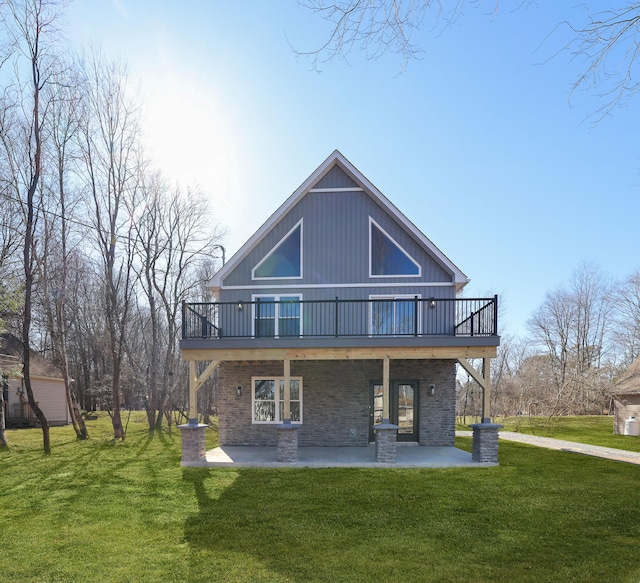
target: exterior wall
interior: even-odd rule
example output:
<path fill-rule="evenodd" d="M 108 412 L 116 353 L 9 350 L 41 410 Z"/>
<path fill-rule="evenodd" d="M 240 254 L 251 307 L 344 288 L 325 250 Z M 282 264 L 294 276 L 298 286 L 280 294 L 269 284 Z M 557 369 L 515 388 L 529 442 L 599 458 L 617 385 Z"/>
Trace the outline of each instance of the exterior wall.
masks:
<path fill-rule="evenodd" d="M 403 228 L 376 202 L 364 192 L 309 192 L 284 216 L 224 279 L 224 286 L 254 286 L 259 288 L 268 286 L 270 282 L 263 280 L 251 281 L 251 271 L 287 233 L 303 217 L 303 279 L 284 279 L 273 281 L 277 285 L 294 285 L 298 284 L 323 286 L 328 284 L 371 283 L 373 287 L 380 284 L 437 282 L 443 283 L 452 282 L 452 274 L 446 270 Z M 369 279 L 369 215 L 422 266 L 421 277 L 393 277 Z M 233 298 L 220 297 L 221 301 L 233 300 Z M 336 297 L 332 291 L 326 298 Z"/>
<path fill-rule="evenodd" d="M 369 442 L 369 387 L 371 381 L 382 379 L 382 361 L 366 360 L 348 361 L 295 361 L 291 363 L 291 376 L 303 376 L 303 422 L 299 431 L 299 446 L 366 446 Z M 455 361 L 434 360 L 412 361 L 390 361 L 390 375 L 392 380 L 419 380 L 419 445 L 440 446 L 453 446 L 455 434 Z M 283 363 L 279 362 L 257 366 L 227 362 L 220 365 L 218 389 L 219 441 L 221 445 L 275 446 L 277 442 L 276 426 L 251 423 L 251 376 L 283 376 Z M 436 386 L 434 397 L 428 394 L 430 383 Z M 242 386 L 242 395 L 237 397 L 236 386 Z"/>
<path fill-rule="evenodd" d="M 43 411 L 50 425 L 64 425 L 70 423 L 66 399 L 64 384 L 63 379 L 47 379 L 34 377 L 32 380 L 32 386 L 35 400 Z M 7 407 L 8 418 L 20 417 L 22 410 L 19 391 L 22 389 L 22 379 L 9 379 L 9 397 Z M 27 398 L 25 390 L 24 395 L 25 402 Z"/>
<path fill-rule="evenodd" d="M 627 395 L 617 395 L 614 404 L 614 434 L 624 434 L 625 422 L 629 417 L 635 417 L 640 421 L 640 394 L 631 394 Z"/>

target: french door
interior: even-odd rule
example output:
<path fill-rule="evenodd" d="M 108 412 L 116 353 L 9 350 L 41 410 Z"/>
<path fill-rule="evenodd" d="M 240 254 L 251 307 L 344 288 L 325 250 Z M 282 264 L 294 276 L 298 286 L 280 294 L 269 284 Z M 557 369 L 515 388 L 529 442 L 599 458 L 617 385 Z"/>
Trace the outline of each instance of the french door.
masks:
<path fill-rule="evenodd" d="M 397 440 L 404 442 L 418 442 L 418 381 L 401 381 L 395 380 L 390 382 L 390 405 L 389 409 L 391 423 L 399 426 Z M 369 441 L 375 441 L 374 426 L 383 422 L 383 387 L 382 382 L 374 381 L 370 385 L 369 426 Z"/>

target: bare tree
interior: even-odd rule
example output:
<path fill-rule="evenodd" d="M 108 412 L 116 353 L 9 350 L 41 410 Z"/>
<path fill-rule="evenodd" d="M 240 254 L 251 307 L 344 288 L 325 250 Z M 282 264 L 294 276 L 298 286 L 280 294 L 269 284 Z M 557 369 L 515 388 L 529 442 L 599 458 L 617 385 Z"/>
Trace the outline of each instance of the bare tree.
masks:
<path fill-rule="evenodd" d="M 423 30 L 429 30 L 437 34 L 463 15 L 463 8 L 468 5 L 475 7 L 490 5 L 490 13 L 498 12 L 499 0 L 489 2 L 456 0 L 449 2 L 440 0 L 302 0 L 298 3 L 313 12 L 330 24 L 326 39 L 319 47 L 307 50 L 293 49 L 297 54 L 311 57 L 313 68 L 317 70 L 337 57 L 346 59 L 353 51 L 362 51 L 368 59 L 375 59 L 386 53 L 401 55 L 403 71 L 411 59 L 422 56 L 422 39 L 416 39 L 417 33 Z M 582 88 L 595 90 L 605 102 L 593 114 L 597 121 L 608 114 L 617 106 L 625 105 L 640 89 L 638 70 L 638 58 L 640 54 L 640 2 L 617 2 L 618 6 L 611 6 L 593 11 L 587 2 L 569 7 L 571 18 L 556 24 L 556 29 L 568 27 L 572 39 L 562 46 L 559 52 L 568 54 L 582 65 L 582 71 L 573 83 L 572 92 Z M 534 3 L 529 0 L 520 0 L 515 8 L 524 8 Z M 554 35 L 551 29 L 541 40 L 542 45 Z"/>
<path fill-rule="evenodd" d="M 528 324 L 534 340 L 539 346 L 543 347 L 550 364 L 550 385 L 553 389 L 556 403 L 555 414 L 571 411 L 579 413 L 602 410 L 602 390 L 594 390 L 594 386 L 600 386 L 601 369 L 608 347 L 608 335 L 611 323 L 611 289 L 602 271 L 593 264 L 583 263 L 573 273 L 569 288 L 560 287 L 547 295 L 542 305 L 535 311 Z"/>
<path fill-rule="evenodd" d="M 614 336 L 616 344 L 621 353 L 621 366 L 626 367 L 634 360 L 640 356 L 640 270 L 636 270 L 626 278 L 618 285 L 613 297 L 615 326 Z"/>
<path fill-rule="evenodd" d="M 42 188 L 43 142 L 45 138 L 47 103 L 43 101 L 45 87 L 56 83 L 57 68 L 55 51 L 59 32 L 57 27 L 64 4 L 54 0 L 5 0 L 1 6 L 0 16 L 15 54 L 14 64 L 16 75 L 13 96 L 16 100 L 12 116 L 7 120 L 10 124 L 1 129 L 4 153 L 7 167 L 11 168 L 10 180 L 17 198 L 21 201 L 24 223 L 23 254 L 24 282 L 24 309 L 22 329 L 23 359 L 23 380 L 30 406 L 43 430 L 43 448 L 46 454 L 50 452 L 49 428 L 46 416 L 35 400 L 31 383 L 30 370 L 32 303 L 34 279 L 34 237 L 38 199 Z M 23 81 L 23 74 L 28 80 Z"/>
<path fill-rule="evenodd" d="M 593 12 L 587 4 L 581 4 L 588 20 L 584 26 L 569 25 L 575 34 L 574 39 L 566 48 L 575 58 L 583 62 L 583 71 L 574 84 L 574 90 L 585 87 L 596 90 L 604 101 L 602 105 L 593 115 L 600 120 L 618 106 L 625 105 L 640 89 L 638 65 L 638 58 L 640 54 L 640 2 L 627 2 L 617 6 Z"/>
<path fill-rule="evenodd" d="M 209 214 L 205 199 L 193 192 L 183 193 L 180 188 L 170 188 L 157 173 L 145 177 L 143 186 L 145 206 L 140 209 L 134 222 L 138 249 L 138 277 L 147 301 L 150 331 L 147 362 L 149 393 L 146 405 L 150 429 L 161 428 L 163 414 L 178 378 L 178 356 L 177 343 L 181 304 L 189 295 L 191 291 L 202 284 L 203 267 L 212 255 L 212 248 L 219 238 Z"/>
<path fill-rule="evenodd" d="M 61 369 L 64 381 L 68 410 L 78 439 L 87 439 L 87 430 L 72 389 L 72 380 L 69 370 L 67 347 L 67 333 L 70 325 L 69 274 L 77 260 L 75 245 L 70 245 L 73 207 L 77 205 L 77 197 L 70 196 L 69 185 L 74 182 L 69 178 L 70 168 L 77 156 L 75 149 L 79 120 L 77 113 L 78 99 L 76 95 L 77 82 L 68 74 L 66 82 L 48 91 L 48 124 L 50 128 L 49 141 L 49 157 L 52 181 L 47 199 L 48 208 L 44 209 L 41 242 L 42 250 L 36 260 L 40 279 L 40 301 L 44 318 L 44 327 L 51 339 L 54 361 Z"/>
<path fill-rule="evenodd" d="M 125 434 L 121 418 L 121 375 L 124 358 L 128 318 L 132 299 L 132 266 L 133 256 L 132 219 L 137 200 L 140 173 L 139 109 L 131 93 L 127 69 L 123 64 L 115 61 L 108 62 L 98 53 L 94 52 L 87 66 L 86 94 L 88 101 L 87 115 L 81 130 L 81 145 L 89 204 L 102 274 L 104 311 L 109 348 L 112 419 L 115 439 L 124 439 Z"/>
<path fill-rule="evenodd" d="M 311 57 L 313 69 L 317 70 L 337 57 L 346 59 L 355 50 L 362 51 L 368 59 L 376 59 L 386 53 L 400 54 L 402 61 L 403 71 L 411 59 L 417 57 L 423 52 L 419 42 L 414 41 L 414 35 L 424 27 L 433 30 L 440 30 L 457 19 L 461 15 L 465 0 L 454 0 L 448 3 L 441 0 L 409 0 L 402 2 L 395 0 L 299 0 L 300 5 L 314 12 L 330 24 L 327 39 L 320 47 L 303 51 L 294 49 L 297 54 Z"/>

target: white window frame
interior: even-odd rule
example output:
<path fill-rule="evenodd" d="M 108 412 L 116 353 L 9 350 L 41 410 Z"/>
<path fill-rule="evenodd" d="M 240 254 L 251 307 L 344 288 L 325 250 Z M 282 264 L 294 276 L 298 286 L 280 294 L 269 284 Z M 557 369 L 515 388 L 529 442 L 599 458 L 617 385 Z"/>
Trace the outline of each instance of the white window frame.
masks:
<path fill-rule="evenodd" d="M 421 294 L 369 294 L 369 300 L 414 300 L 417 298 L 417 307 L 418 327 L 417 334 L 419 337 L 422 333 L 423 318 L 422 315 L 423 310 L 421 309 L 423 302 L 419 301 L 422 299 Z M 374 333 L 373 318 L 373 310 L 374 302 L 370 302 L 369 311 L 369 332 L 370 336 L 375 337 L 385 336 L 389 337 L 396 336 L 409 336 L 406 334 L 397 334 L 396 329 L 396 312 L 397 304 L 394 303 L 393 322 L 393 334 L 387 334 L 383 335 Z"/>
<path fill-rule="evenodd" d="M 418 278 L 422 276 L 421 265 L 412 257 L 410 253 L 405 250 L 385 229 L 370 216 L 369 217 L 369 256 L 368 260 L 369 264 L 368 268 L 369 274 L 369 278 L 373 279 L 390 278 Z M 392 241 L 418 269 L 418 274 L 406 274 L 378 275 L 372 273 L 372 261 L 373 257 L 372 240 L 372 225 L 379 229 L 382 233 Z"/>
<path fill-rule="evenodd" d="M 264 257 L 251 269 L 251 279 L 255 281 L 274 280 L 288 280 L 286 279 L 296 280 L 303 279 L 304 267 L 303 257 L 304 259 L 303 246 L 304 236 L 303 217 L 264 255 Z M 279 276 L 259 277 L 255 275 L 256 271 L 299 226 L 300 228 L 300 276 Z"/>
<path fill-rule="evenodd" d="M 255 326 L 256 322 L 256 300 L 264 298 L 274 298 L 275 303 L 281 301 L 281 298 L 298 298 L 299 302 L 299 332 L 298 336 L 302 336 L 303 328 L 303 306 L 302 302 L 303 298 L 302 294 L 291 293 L 287 294 L 275 294 L 263 293 L 261 294 L 252 294 L 252 337 L 256 336 Z M 274 306 L 274 336 L 261 336 L 261 338 L 279 338 L 279 316 L 280 304 L 276 303 Z M 289 335 L 285 337 L 297 337 Z"/>
<path fill-rule="evenodd" d="M 279 376 L 257 376 L 251 378 L 251 412 L 252 424 L 261 425 L 265 425 L 282 424 L 284 420 L 280 419 L 280 403 L 282 402 L 279 398 L 280 381 L 284 382 L 285 377 Z M 270 380 L 274 382 L 274 386 L 275 420 L 271 421 L 261 421 L 255 419 L 255 381 Z M 300 403 L 300 421 L 291 421 L 292 424 L 299 425 L 303 424 L 303 377 L 292 376 L 288 378 L 291 381 L 298 381 L 299 385 L 299 399 L 295 400 Z"/>

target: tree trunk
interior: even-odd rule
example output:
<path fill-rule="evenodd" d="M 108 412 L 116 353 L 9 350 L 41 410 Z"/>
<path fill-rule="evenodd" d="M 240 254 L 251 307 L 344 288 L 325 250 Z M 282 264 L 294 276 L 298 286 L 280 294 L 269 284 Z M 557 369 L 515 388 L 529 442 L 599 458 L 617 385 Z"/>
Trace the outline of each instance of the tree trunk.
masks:
<path fill-rule="evenodd" d="M 0 378 L 2 382 L 0 382 L 0 447 L 8 447 L 8 442 L 5 431 L 6 430 L 5 417 L 5 405 L 4 394 L 7 383 L 6 379 L 2 375 L 0 370 Z"/>

